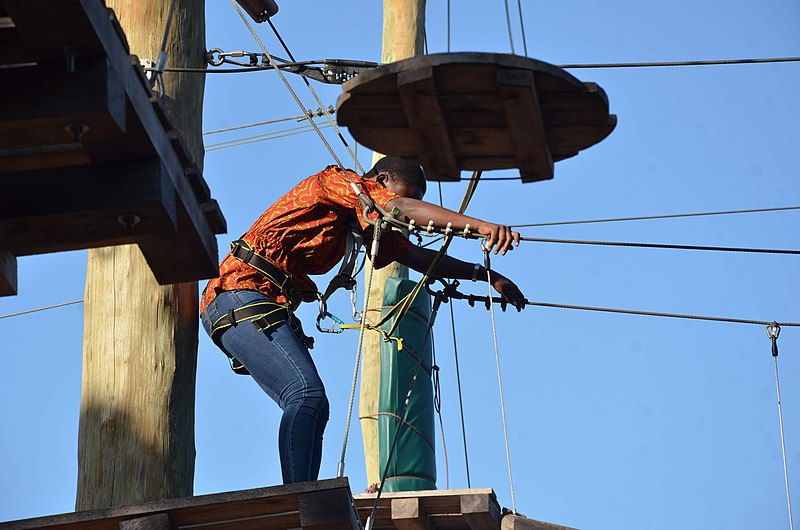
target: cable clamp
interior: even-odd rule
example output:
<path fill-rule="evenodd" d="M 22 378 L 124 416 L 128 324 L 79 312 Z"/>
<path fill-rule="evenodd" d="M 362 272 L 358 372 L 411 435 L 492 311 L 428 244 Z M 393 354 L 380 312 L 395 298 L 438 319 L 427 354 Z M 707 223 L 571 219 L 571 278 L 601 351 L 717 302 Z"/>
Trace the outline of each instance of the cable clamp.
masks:
<path fill-rule="evenodd" d="M 772 342 L 772 356 L 777 358 L 778 352 L 777 339 L 780 333 L 780 327 L 777 322 L 773 322 L 766 326 L 766 331 L 768 336 Z"/>

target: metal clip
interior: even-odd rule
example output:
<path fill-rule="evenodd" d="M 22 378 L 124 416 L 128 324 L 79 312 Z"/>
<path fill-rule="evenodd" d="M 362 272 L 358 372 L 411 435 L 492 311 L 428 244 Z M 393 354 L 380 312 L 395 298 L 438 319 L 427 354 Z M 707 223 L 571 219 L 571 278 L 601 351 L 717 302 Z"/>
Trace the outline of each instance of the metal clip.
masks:
<path fill-rule="evenodd" d="M 355 322 L 361 322 L 363 317 L 362 313 L 357 308 L 357 286 L 354 284 L 350 291 L 351 291 L 350 295 L 350 299 L 352 308 L 352 315 Z"/>
<path fill-rule="evenodd" d="M 330 333 L 339 334 L 343 332 L 342 328 L 336 326 L 340 326 L 344 324 L 344 321 L 327 311 L 319 313 L 316 320 L 316 328 L 321 332 L 326 333 Z M 330 318 L 334 321 L 334 325 L 330 328 L 324 328 L 320 325 L 325 318 Z"/>

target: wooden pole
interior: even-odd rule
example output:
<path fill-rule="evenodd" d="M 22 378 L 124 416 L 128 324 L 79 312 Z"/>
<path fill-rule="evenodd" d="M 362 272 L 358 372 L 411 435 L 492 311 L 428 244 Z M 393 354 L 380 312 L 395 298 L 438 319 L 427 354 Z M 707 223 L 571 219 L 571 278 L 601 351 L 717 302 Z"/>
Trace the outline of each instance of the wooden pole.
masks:
<path fill-rule="evenodd" d="M 198 323 L 198 295 L 196 282 L 159 286 L 136 245 L 89 250 L 85 296 L 83 366 L 78 453 L 79 465 L 76 510 L 94 509 L 192 495 L 194 474 L 194 404 Z M 106 4 L 116 12 L 134 55 L 156 61 L 166 26 L 170 0 L 106 0 Z M 167 111 L 200 167 L 203 155 L 201 128 L 204 75 L 165 74 Z M 204 67 L 205 31 L 204 0 L 177 0 L 168 46 L 168 66 Z"/>
<path fill-rule="evenodd" d="M 426 0 L 384 0 L 382 54 L 382 63 L 388 63 L 423 54 L 424 50 L 425 12 Z M 381 472 L 379 458 L 377 413 L 379 408 L 380 370 L 380 336 L 376 333 L 369 333 L 364 337 L 363 356 L 363 367 L 361 381 L 359 405 L 368 484 L 379 483 Z M 368 295 L 368 308 L 381 308 L 386 279 L 390 277 L 408 278 L 408 268 L 395 262 L 382 269 L 373 271 L 372 287 Z M 384 156 L 376 151 L 373 155 L 373 164 Z M 365 278 L 370 274 L 369 261 L 365 267 Z M 375 313 L 369 313 L 367 318 L 374 318 Z"/>

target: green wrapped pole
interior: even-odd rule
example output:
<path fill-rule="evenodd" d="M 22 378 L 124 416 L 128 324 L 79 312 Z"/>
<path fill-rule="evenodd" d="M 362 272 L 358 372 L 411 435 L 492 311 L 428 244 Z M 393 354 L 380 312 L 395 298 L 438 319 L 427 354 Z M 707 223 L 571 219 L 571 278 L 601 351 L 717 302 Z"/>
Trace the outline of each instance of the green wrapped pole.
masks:
<path fill-rule="evenodd" d="M 405 400 L 421 354 L 422 362 L 407 409 L 406 420 L 391 458 L 384 482 L 384 491 L 415 491 L 436 489 L 436 471 L 434 427 L 433 387 L 431 378 L 432 338 L 427 330 L 430 316 L 430 296 L 422 291 L 416 298 L 410 309 L 400 322 L 393 336 L 402 338 L 403 348 L 399 351 L 397 341 L 382 342 L 381 346 L 379 411 L 378 424 L 380 470 L 385 469 L 396 433 L 401 424 Z M 386 282 L 383 301 L 383 307 L 390 307 L 396 304 L 417 285 L 412 280 L 389 277 Z M 393 323 L 394 317 L 383 325 L 388 330 Z"/>

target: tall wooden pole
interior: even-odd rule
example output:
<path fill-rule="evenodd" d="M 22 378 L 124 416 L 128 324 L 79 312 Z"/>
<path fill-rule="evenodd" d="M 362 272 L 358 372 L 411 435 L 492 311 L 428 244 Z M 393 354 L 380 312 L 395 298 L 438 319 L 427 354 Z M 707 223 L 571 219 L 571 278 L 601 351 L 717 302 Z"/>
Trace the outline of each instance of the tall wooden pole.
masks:
<path fill-rule="evenodd" d="M 397 61 L 424 53 L 425 8 L 427 0 L 383 0 L 383 20 L 382 63 L 388 63 Z M 379 408 L 380 372 L 380 336 L 376 333 L 370 333 L 365 336 L 363 350 L 363 367 L 361 381 L 359 406 L 368 484 L 379 483 L 381 472 L 379 458 L 377 413 Z M 388 277 L 408 278 L 408 268 L 396 262 L 382 269 L 373 271 L 372 287 L 368 295 L 368 308 L 380 308 L 383 302 L 384 286 Z M 373 164 L 384 156 L 379 153 L 373 153 Z M 371 273 L 366 264 L 365 277 Z"/>
<path fill-rule="evenodd" d="M 197 282 L 159 286 L 136 245 L 89 250 L 85 296 L 83 367 L 78 453 L 79 465 L 76 510 L 94 509 L 192 495 L 194 473 L 194 412 L 198 317 Z M 106 0 L 106 4 L 115 10 L 134 54 L 156 61 L 167 22 L 170 0 Z M 202 165 L 201 119 L 204 76 L 187 74 L 165 75 L 167 113 L 184 138 L 198 165 Z M 204 0 L 178 0 L 167 47 L 169 66 L 204 67 L 205 31 Z"/>

